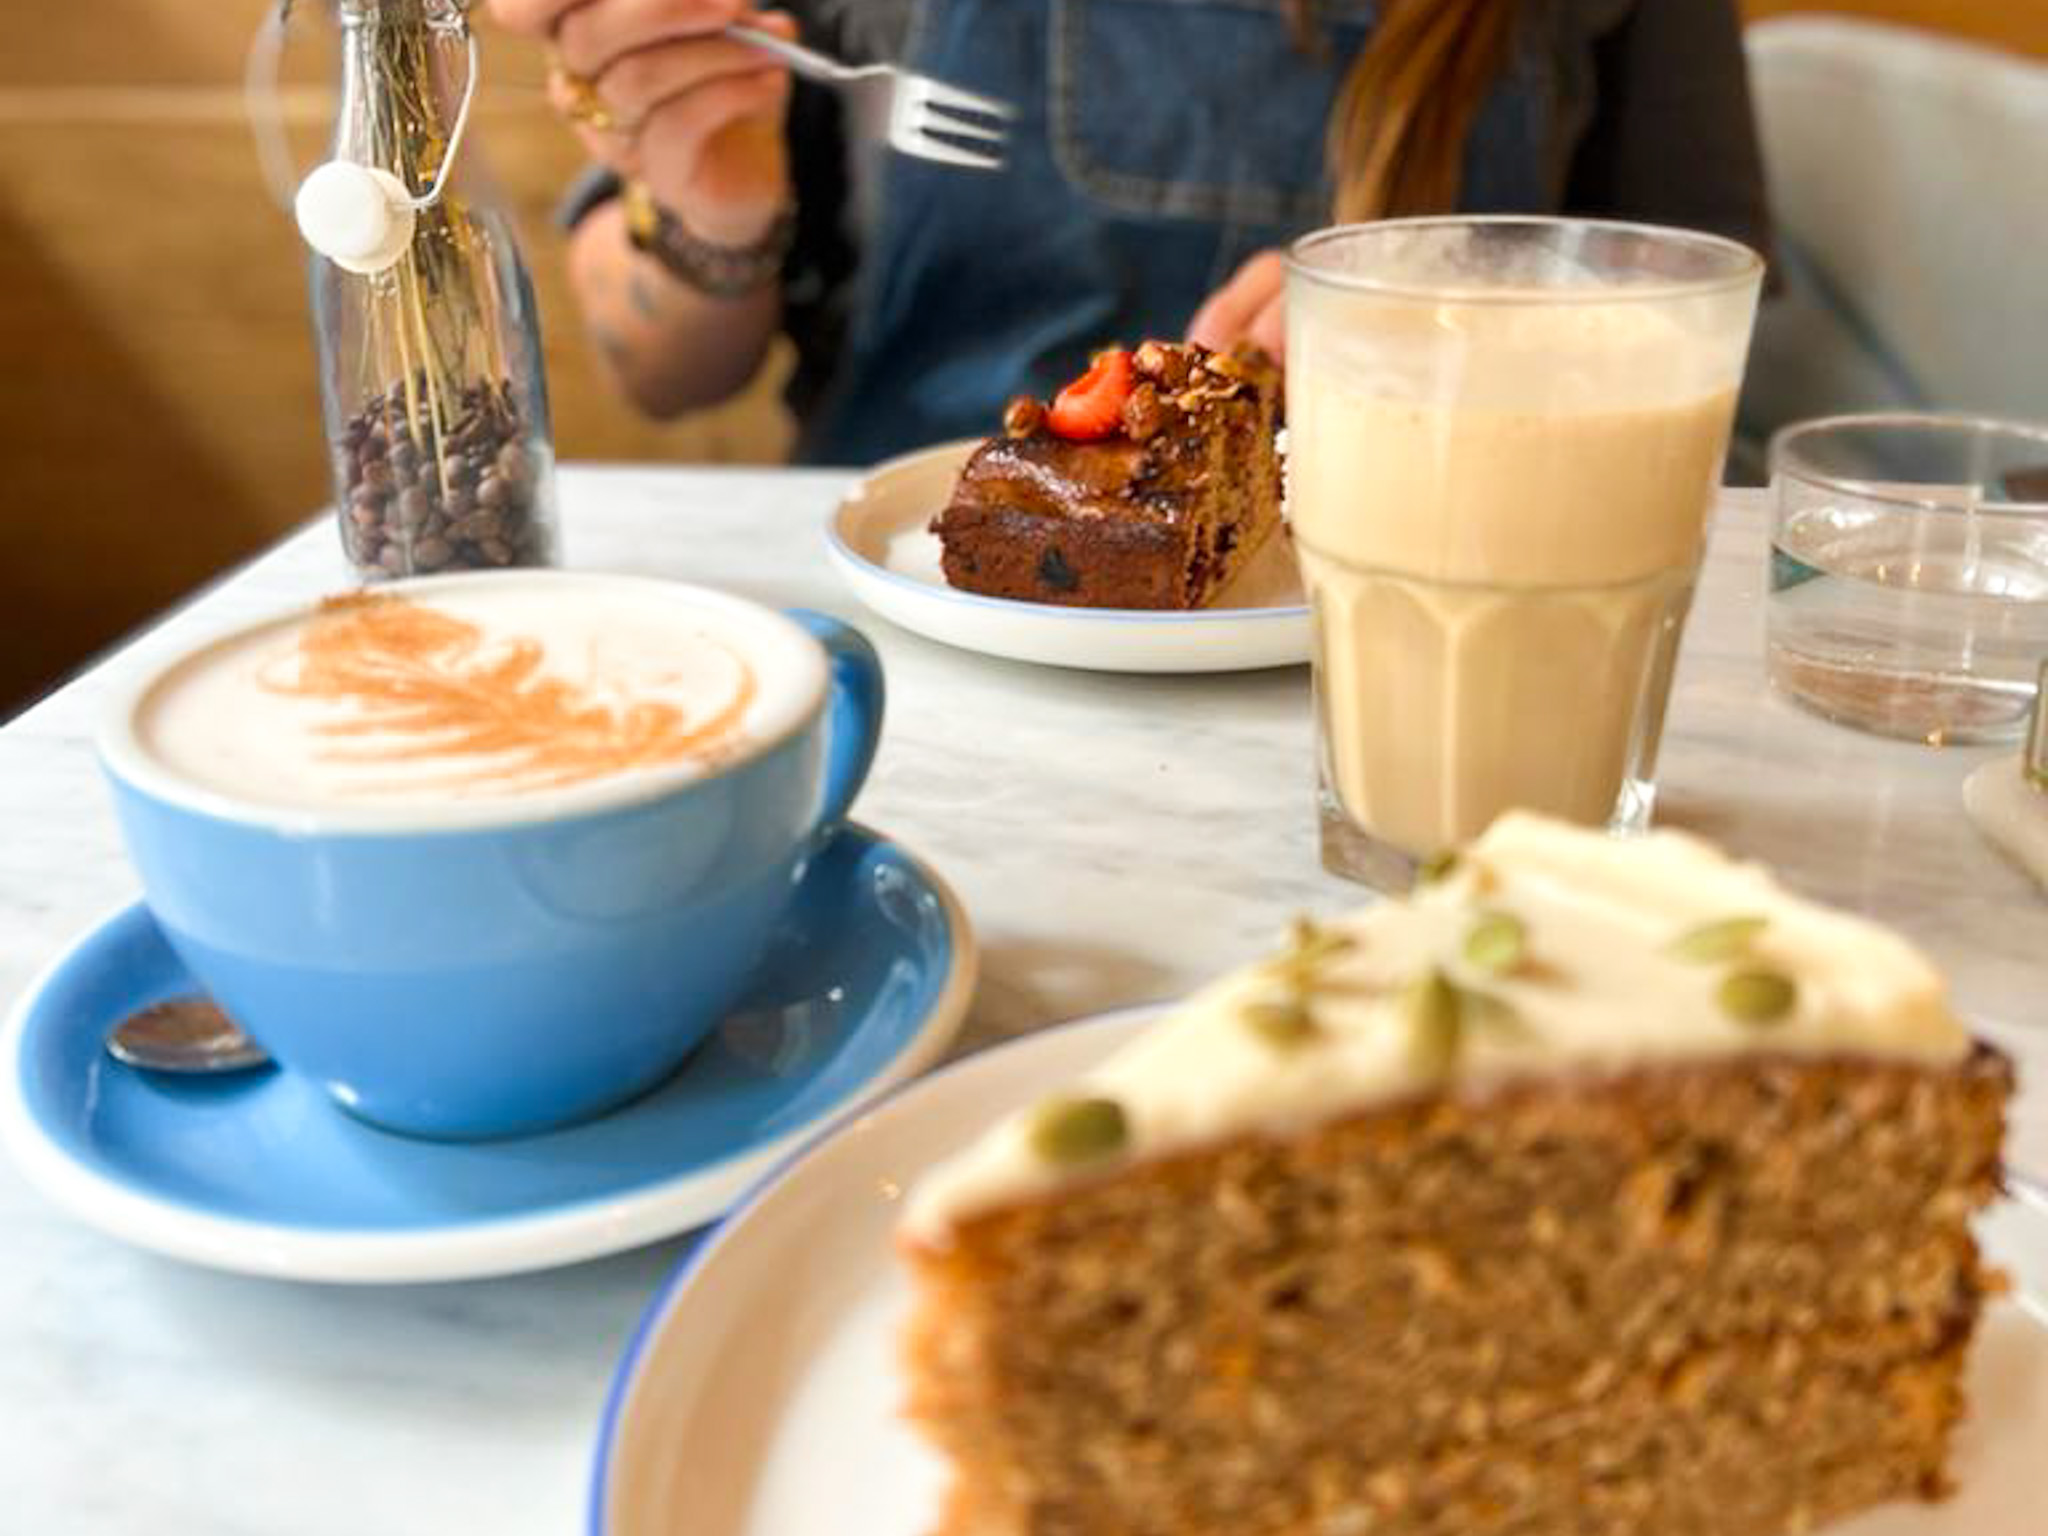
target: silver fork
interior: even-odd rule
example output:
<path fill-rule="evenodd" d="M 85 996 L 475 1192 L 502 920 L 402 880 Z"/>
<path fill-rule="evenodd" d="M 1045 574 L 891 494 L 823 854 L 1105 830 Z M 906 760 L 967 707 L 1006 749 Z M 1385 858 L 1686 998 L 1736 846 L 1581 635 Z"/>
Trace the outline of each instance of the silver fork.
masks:
<path fill-rule="evenodd" d="M 975 169 L 994 170 L 1003 166 L 1000 151 L 1008 133 L 1002 124 L 1015 114 L 1007 103 L 944 84 L 933 78 L 891 65 L 850 66 L 766 32 L 739 25 L 727 25 L 723 35 L 770 53 L 785 62 L 797 75 L 838 88 L 848 105 L 854 132 L 860 139 L 885 141 L 897 151 L 910 156 Z M 941 134 L 983 146 L 977 149 L 948 141 Z"/>

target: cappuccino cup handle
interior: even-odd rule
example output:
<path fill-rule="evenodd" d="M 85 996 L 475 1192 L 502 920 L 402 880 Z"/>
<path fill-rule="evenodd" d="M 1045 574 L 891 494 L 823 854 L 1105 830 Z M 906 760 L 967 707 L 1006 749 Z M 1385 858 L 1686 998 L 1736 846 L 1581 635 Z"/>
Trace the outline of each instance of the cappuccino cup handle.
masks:
<path fill-rule="evenodd" d="M 859 630 L 835 617 L 808 609 L 789 609 L 787 615 L 814 636 L 826 650 L 831 674 L 826 726 L 825 798 L 818 831 L 819 843 L 837 831 L 867 777 L 879 741 L 885 706 L 885 684 L 880 660 L 870 642 Z"/>

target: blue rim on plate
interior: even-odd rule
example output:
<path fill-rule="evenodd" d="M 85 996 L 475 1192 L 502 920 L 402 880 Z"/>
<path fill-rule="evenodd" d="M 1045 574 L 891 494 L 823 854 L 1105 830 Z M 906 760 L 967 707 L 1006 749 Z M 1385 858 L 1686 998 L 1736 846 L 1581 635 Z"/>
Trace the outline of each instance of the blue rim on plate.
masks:
<path fill-rule="evenodd" d="M 717 1511 L 750 1511 L 745 1527 L 784 1535 L 847 1528 L 843 1521 L 807 1519 L 835 1496 L 804 1494 L 805 1518 L 790 1519 L 789 1487 L 846 1490 L 850 1478 L 902 1492 L 905 1470 L 867 1429 L 888 1409 L 863 1386 L 856 1402 L 845 1384 L 852 1373 L 871 1383 L 878 1364 L 869 1350 L 846 1347 L 856 1325 L 871 1344 L 883 1326 L 855 1269 L 892 1263 L 885 1235 L 896 1193 L 940 1155 L 929 1123 L 944 1120 L 946 1150 L 973 1140 L 959 1109 L 982 1111 L 1014 1089 L 1046 1091 L 1138 1033 L 1164 1010 L 1158 1005 L 1127 1009 L 1034 1033 L 958 1060 L 842 1118 L 761 1180 L 662 1282 L 638 1321 L 611 1381 L 598 1427 L 586 1513 L 587 1536 L 638 1536 L 692 1524 L 703 1488 Z M 2048 1363 L 2048 1320 L 2021 1301 L 1988 1314 L 1977 1352 L 1975 1401 L 2011 1403 Z M 1996 1477 L 1965 1479 L 2007 1514 L 2031 1508 L 2027 1429 L 1982 1439 L 1982 1412 L 1971 1457 L 1995 1459 Z M 2022 1276 L 2048 1274 L 2048 1227 L 2008 1202 L 1979 1231 L 1994 1259 Z M 734 1423 L 742 1427 L 715 1466 L 691 1458 L 691 1427 L 721 1435 Z M 1970 1534 L 2019 1529 L 2008 1522 L 1930 1520 L 1929 1529 Z M 802 1439 L 749 1441 L 749 1430 L 768 1423 L 804 1425 Z M 1059 1060 L 1024 1083 L 1019 1076 L 1026 1056 L 1046 1049 Z M 808 1364 L 786 1375 L 789 1360 L 836 1361 L 831 1390 Z M 845 1228 L 859 1228 L 858 1258 L 849 1256 Z M 2040 1400 L 2023 1417 L 2040 1423 L 2048 1400 Z M 742 1486 L 768 1498 L 720 1495 Z M 927 1522 L 886 1526 L 891 1531 L 929 1528 Z M 819 1331 L 814 1311 L 838 1320 Z M 2003 1398 L 1987 1394 L 1993 1377 L 2002 1382 Z M 795 1337 L 809 1341 L 802 1355 L 790 1354 Z M 741 1444 L 755 1445 L 758 1455 L 731 1454 Z M 873 1534 L 886 1527 L 871 1519 L 859 1529 Z M 2026 1223 L 2025 1233 L 2004 1230 L 2011 1219 Z M 836 1438 L 823 1446 L 809 1438 L 822 1431 Z"/>
<path fill-rule="evenodd" d="M 1042 1048 L 1049 1037 L 1087 1032 L 1118 1038 L 1134 1024 L 1157 1016 L 1168 1004 L 1156 1000 L 1099 1013 L 1030 1032 L 954 1060 L 914 1080 L 902 1082 L 864 1104 L 841 1115 L 763 1172 L 733 1203 L 716 1226 L 708 1229 L 662 1281 L 638 1317 L 607 1389 L 597 1431 L 587 1503 L 587 1536 L 615 1536 L 605 1510 L 621 1419 L 630 1393 L 646 1363 L 648 1350 L 679 1294 L 742 1226 L 753 1209 L 810 1158 L 819 1154 L 849 1127 L 891 1108 L 908 1093 L 932 1088 L 966 1071 L 985 1071 L 992 1060 L 1021 1049 Z"/>
<path fill-rule="evenodd" d="M 1128 1040 L 1171 1005 L 1154 1002 L 1042 1029 L 956 1060 L 837 1119 L 755 1183 L 669 1272 L 641 1312 L 611 1379 L 598 1424 L 586 1505 L 586 1536 L 639 1536 L 649 1510 L 627 1503 L 633 1488 L 615 1486 L 617 1479 L 646 1472 L 650 1443 L 687 1455 L 672 1433 L 650 1441 L 646 1422 L 659 1407 L 690 1397 L 672 1376 L 652 1378 L 664 1344 L 704 1331 L 688 1313 L 692 1288 L 766 1217 L 779 1218 L 783 1235 L 769 1244 L 770 1259 L 795 1231 L 829 1243 L 829 1235 L 788 1215 L 809 1210 L 822 1198 L 843 1208 L 847 1199 L 878 1200 L 864 1188 L 875 1171 L 853 1150 L 860 1188 L 846 1188 L 847 1167 L 832 1161 L 852 1136 L 868 1139 L 871 1145 L 900 1142 L 910 1131 L 904 1116 L 938 1112 L 964 1088 L 968 1075 L 1012 1079 L 1026 1052 L 1060 1054 L 1059 1081 L 1084 1068 L 1070 1058 L 1078 1050 L 1095 1060 Z M 2007 1323 L 2029 1331 L 2048 1326 L 2048 1314 L 2025 1290 L 2048 1286 L 2048 1224 L 2014 1200 L 1988 1211 L 1978 1230 L 1994 1260 L 2020 1276 L 2022 1287 Z M 722 1356 L 750 1362 L 743 1331 L 729 1318 L 715 1333 Z M 923 1160 L 907 1156 L 888 1170 L 883 1188 L 912 1178 Z M 837 1286 L 848 1279 L 842 1256 L 828 1249 L 830 1282 Z M 802 1477 L 809 1462 L 776 1460 L 790 1476 Z M 807 1179 L 832 1183 L 826 1193 L 802 1187 Z M 786 1190 L 797 1199 L 778 1212 L 773 1203 Z M 792 1401 L 785 1388 L 771 1393 L 784 1408 Z M 769 1329 L 792 1327 L 788 1318 L 778 1314 Z M 738 1368 L 773 1372 L 772 1361 Z M 643 1523 L 626 1526 L 613 1518 L 620 1515 Z M 694 1471 L 686 1477 L 693 1486 L 704 1480 Z M 875 1262 L 890 1262 L 883 1244 Z M 749 1262 L 763 1263 L 758 1249 Z"/>
<path fill-rule="evenodd" d="M 865 828 L 849 827 L 814 860 L 775 938 L 757 990 L 667 1084 L 600 1120 L 543 1135 L 469 1144 L 402 1138 L 349 1118 L 315 1085 L 276 1070 L 212 1080 L 166 1078 L 118 1066 L 100 1048 L 106 1032 L 132 1009 L 194 985 L 139 901 L 94 925 L 46 969 L 11 1012 L 0 1051 L 0 1135 L 33 1183 L 84 1219 L 136 1244 L 214 1267 L 283 1278 L 354 1282 L 429 1281 L 514 1273 L 613 1253 L 703 1225 L 831 1117 L 930 1065 L 957 1029 L 972 993 L 977 957 L 963 911 L 945 883 L 899 846 Z"/>

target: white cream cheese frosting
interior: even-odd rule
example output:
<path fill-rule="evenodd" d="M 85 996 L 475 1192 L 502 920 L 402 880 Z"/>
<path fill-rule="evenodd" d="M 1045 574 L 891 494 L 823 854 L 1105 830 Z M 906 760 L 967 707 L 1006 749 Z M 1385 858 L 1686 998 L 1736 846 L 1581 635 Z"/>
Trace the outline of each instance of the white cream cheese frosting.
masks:
<path fill-rule="evenodd" d="M 1570 1070 L 1604 1072 L 1648 1062 L 1750 1053 L 1849 1054 L 1939 1063 L 1960 1059 L 1971 1047 L 1934 967 L 1903 938 L 1868 921 L 1793 897 L 1759 866 L 1733 861 L 1699 839 L 1669 830 L 1626 841 L 1519 812 L 1499 819 L 1439 881 L 1330 924 L 1286 955 L 1244 968 L 1204 988 L 1056 1100 L 1113 1102 L 1122 1144 L 1102 1157 L 1062 1158 L 1046 1154 L 1044 1105 L 1019 1111 L 918 1183 L 906 1208 L 905 1229 L 914 1239 L 940 1243 L 954 1222 L 1125 1163 L 1254 1131 L 1283 1133 L 1451 1080 L 1463 1085 Z"/>

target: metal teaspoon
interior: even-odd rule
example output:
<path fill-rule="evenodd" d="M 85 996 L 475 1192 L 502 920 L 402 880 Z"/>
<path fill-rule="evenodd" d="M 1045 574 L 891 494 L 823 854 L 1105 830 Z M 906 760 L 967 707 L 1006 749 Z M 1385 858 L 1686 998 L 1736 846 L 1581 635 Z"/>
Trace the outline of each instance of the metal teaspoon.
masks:
<path fill-rule="evenodd" d="M 107 1036 L 106 1049 L 116 1060 L 133 1067 L 167 1073 L 212 1074 L 242 1071 L 270 1064 L 270 1058 L 256 1042 L 240 1030 L 210 999 L 194 993 L 161 1000 L 129 1015 Z"/>

